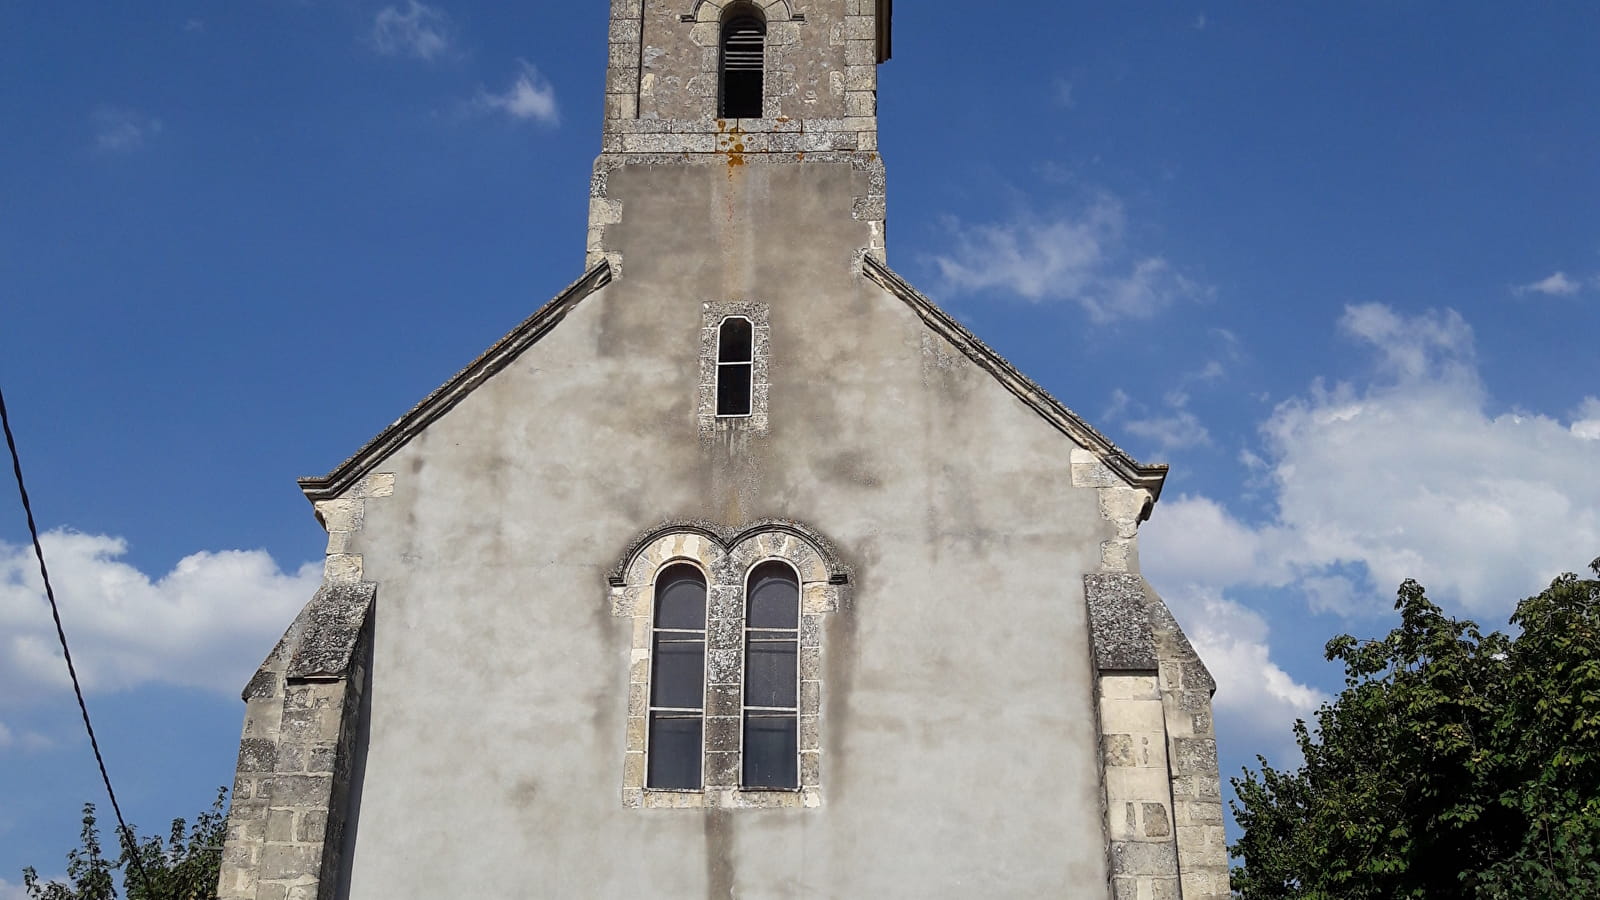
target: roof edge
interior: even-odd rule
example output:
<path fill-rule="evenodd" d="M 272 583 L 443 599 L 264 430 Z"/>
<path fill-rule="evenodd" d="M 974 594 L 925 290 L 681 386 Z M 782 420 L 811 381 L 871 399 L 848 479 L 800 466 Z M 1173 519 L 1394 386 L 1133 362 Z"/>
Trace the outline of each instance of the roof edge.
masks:
<path fill-rule="evenodd" d="M 590 294 L 609 283 L 613 277 L 609 262 L 601 261 L 486 350 L 474 360 L 326 475 L 302 477 L 296 480 L 307 499 L 313 502 L 339 496 L 483 383 L 503 368 L 560 322 L 569 311 Z"/>
<path fill-rule="evenodd" d="M 1152 503 L 1159 498 L 1169 467 L 1165 463 L 1141 464 L 993 350 L 882 262 L 870 255 L 863 255 L 862 267 L 864 275 L 909 305 L 927 324 L 1052 425 L 1082 446 L 1096 453 L 1104 463 L 1131 486 L 1149 490 Z"/>

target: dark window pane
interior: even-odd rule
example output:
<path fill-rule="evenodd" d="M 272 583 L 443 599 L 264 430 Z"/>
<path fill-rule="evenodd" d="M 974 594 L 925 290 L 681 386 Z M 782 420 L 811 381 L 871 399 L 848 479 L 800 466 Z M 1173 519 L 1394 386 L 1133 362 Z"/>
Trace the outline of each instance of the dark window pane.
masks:
<path fill-rule="evenodd" d="M 675 789 L 697 789 L 701 787 L 702 718 L 696 717 L 678 718 L 669 714 L 655 713 L 651 716 L 651 732 L 648 756 L 647 786 L 652 788 Z"/>
<path fill-rule="evenodd" d="M 752 326 L 748 320 L 741 318 L 730 318 L 723 321 L 720 332 L 718 361 L 723 363 L 738 362 L 750 362 L 752 358 Z"/>
<path fill-rule="evenodd" d="M 745 705 L 757 707 L 795 707 L 797 703 L 797 642 L 793 640 L 763 641 L 758 633 L 747 640 L 745 682 Z"/>
<path fill-rule="evenodd" d="M 769 562 L 757 566 L 751 574 L 749 581 L 747 617 L 747 626 L 754 628 L 782 628 L 793 629 L 798 627 L 799 604 L 798 587 L 793 569 L 783 563 Z"/>
<path fill-rule="evenodd" d="M 790 716 L 768 718 L 751 715 L 745 719 L 743 745 L 743 783 L 745 787 L 798 788 L 797 729 L 797 718 Z"/>
<path fill-rule="evenodd" d="M 667 569 L 658 577 L 656 585 L 656 608 L 655 627 L 703 630 L 706 626 L 706 585 L 703 577 L 697 569 L 687 565 L 675 565 Z"/>
<path fill-rule="evenodd" d="M 762 91 L 764 60 L 765 25 L 759 18 L 742 16 L 727 22 L 723 27 L 721 69 L 722 79 L 719 115 L 725 118 L 753 118 L 762 116 Z"/>
<path fill-rule="evenodd" d="M 670 635 L 658 634 L 655 643 L 651 689 L 651 707 L 703 708 L 705 658 L 704 643 L 700 640 L 679 643 L 670 640 Z"/>
<path fill-rule="evenodd" d="M 752 369 L 750 363 L 719 366 L 717 390 L 717 415 L 749 415 L 751 410 L 751 381 Z"/>

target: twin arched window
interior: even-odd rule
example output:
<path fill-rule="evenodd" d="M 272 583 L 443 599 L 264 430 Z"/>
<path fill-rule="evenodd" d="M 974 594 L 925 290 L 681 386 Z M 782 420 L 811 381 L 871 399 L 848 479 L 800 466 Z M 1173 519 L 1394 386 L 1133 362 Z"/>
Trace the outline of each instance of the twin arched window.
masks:
<path fill-rule="evenodd" d="M 740 715 L 740 786 L 751 789 L 799 789 L 799 636 L 800 594 L 797 573 L 788 563 L 769 561 L 755 565 L 746 578 L 743 608 L 742 664 L 733 677 L 742 679 Z M 708 590 L 704 575 L 693 565 L 678 562 L 663 569 L 656 579 L 652 629 L 652 658 L 649 694 L 646 788 L 697 791 L 704 785 L 703 767 L 707 685 Z"/>
<path fill-rule="evenodd" d="M 760 118 L 763 114 L 763 92 L 766 25 L 758 9 L 749 3 L 732 6 L 723 22 L 720 41 L 719 92 L 718 114 L 720 118 Z"/>

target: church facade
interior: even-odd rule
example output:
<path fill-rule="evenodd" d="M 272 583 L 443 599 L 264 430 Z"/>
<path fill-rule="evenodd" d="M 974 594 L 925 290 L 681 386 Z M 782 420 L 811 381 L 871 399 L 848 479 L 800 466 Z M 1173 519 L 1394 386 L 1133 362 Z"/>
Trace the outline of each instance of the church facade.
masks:
<path fill-rule="evenodd" d="M 593 171 L 585 273 L 329 475 L 300 481 L 328 535 L 324 582 L 245 689 L 246 714 L 219 888 L 223 900 L 587 897 L 1059 897 L 1218 900 L 1229 895 L 1208 672 L 1140 571 L 1136 534 L 1160 495 L 1166 467 L 1140 464 L 1010 365 L 887 267 L 885 167 L 877 152 L 877 67 L 890 56 L 890 0 L 613 0 L 601 154 Z"/>

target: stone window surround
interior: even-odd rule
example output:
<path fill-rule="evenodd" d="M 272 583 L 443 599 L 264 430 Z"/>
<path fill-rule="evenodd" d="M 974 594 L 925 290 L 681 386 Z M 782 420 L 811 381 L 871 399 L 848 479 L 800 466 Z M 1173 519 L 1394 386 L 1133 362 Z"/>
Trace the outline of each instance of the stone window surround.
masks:
<path fill-rule="evenodd" d="M 629 808 L 813 808 L 822 806 L 821 675 L 823 615 L 838 611 L 848 578 L 832 561 L 827 545 L 789 523 L 771 523 L 745 530 L 726 542 L 714 527 L 692 526 L 658 530 L 628 555 L 611 580 L 612 614 L 633 620 L 622 802 Z M 746 579 L 755 566 L 768 561 L 782 561 L 795 569 L 800 581 L 799 717 L 800 789 L 742 788 L 743 673 Z M 705 782 L 700 790 L 647 789 L 648 709 L 655 579 L 663 569 L 678 562 L 694 565 L 708 578 L 707 676 L 702 765 Z"/>
<path fill-rule="evenodd" d="M 770 329 L 768 304 L 757 301 L 711 301 L 703 304 L 703 316 L 699 352 L 700 375 L 697 401 L 697 421 L 700 434 L 708 437 L 722 431 L 742 430 L 765 436 L 769 430 L 768 406 L 770 387 Z M 746 415 L 717 415 L 717 386 L 721 325 L 729 318 L 745 318 L 752 325 L 752 343 L 750 412 Z"/>

